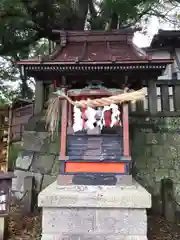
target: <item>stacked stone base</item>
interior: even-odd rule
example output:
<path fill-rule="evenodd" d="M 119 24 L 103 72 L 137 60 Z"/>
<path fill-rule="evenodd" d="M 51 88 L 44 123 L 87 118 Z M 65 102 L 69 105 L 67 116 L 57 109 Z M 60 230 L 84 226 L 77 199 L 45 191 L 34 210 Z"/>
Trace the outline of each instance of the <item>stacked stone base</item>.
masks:
<path fill-rule="evenodd" d="M 39 195 L 39 206 L 43 208 L 42 231 L 42 240 L 99 240 L 103 239 L 110 240 L 147 240 L 147 221 L 146 208 L 151 208 L 151 196 L 146 190 L 135 182 L 130 186 L 126 185 L 106 186 L 90 186 L 80 185 L 82 186 L 67 184 L 69 185 L 59 185 L 55 182 L 44 190 Z"/>
<path fill-rule="evenodd" d="M 60 208 L 48 209 L 48 208 L 43 211 L 43 223 L 42 221 L 43 232 L 42 239 L 45 240 L 95 240 L 107 239 L 105 240 L 147 240 L 147 218 L 145 210 L 129 209 L 104 209 L 106 208 L 98 209 L 95 208 L 91 209 L 74 208 L 68 209 L 69 208 L 58 209 Z"/>
<path fill-rule="evenodd" d="M 65 234 L 61 235 L 57 234 L 52 236 L 51 234 L 46 234 L 40 239 L 51 240 L 147 240 L 147 237 L 143 236 L 127 236 L 116 234 L 117 235 L 108 234 L 110 235 L 104 234 L 98 234 L 94 233 L 96 234 L 83 235 L 85 234 L 77 235 L 73 234 L 73 235 L 68 234 L 68 235 Z"/>

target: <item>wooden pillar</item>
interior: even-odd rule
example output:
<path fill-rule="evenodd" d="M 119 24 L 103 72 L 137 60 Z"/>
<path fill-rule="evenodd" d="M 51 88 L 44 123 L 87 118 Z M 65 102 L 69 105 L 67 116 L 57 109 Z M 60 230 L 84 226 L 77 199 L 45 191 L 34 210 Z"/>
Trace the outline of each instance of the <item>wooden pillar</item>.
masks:
<path fill-rule="evenodd" d="M 174 187 L 173 182 L 172 180 L 168 178 L 163 178 L 165 179 L 161 179 L 161 191 L 162 209 L 162 213 L 166 220 L 171 222 L 175 222 L 176 218 L 176 205 L 174 193 Z"/>
<path fill-rule="evenodd" d="M 151 80 L 149 81 L 148 82 L 148 98 L 149 102 L 148 100 L 149 113 L 152 114 L 152 115 L 157 113 L 157 97 L 156 88 L 156 84 L 155 80 Z"/>
<path fill-rule="evenodd" d="M 173 95 L 174 103 L 175 111 L 178 111 L 179 113 L 180 109 L 180 103 L 179 99 L 180 93 L 180 85 L 174 85 L 173 91 Z"/>
<path fill-rule="evenodd" d="M 60 100 L 62 101 L 62 105 L 61 120 L 61 132 L 60 139 L 61 137 L 60 142 L 60 160 L 65 160 L 66 158 L 66 148 L 67 134 L 67 130 L 68 114 L 68 105 L 67 100 L 63 99 L 64 100 Z M 63 88 L 64 91 L 67 89 Z"/>
<path fill-rule="evenodd" d="M 83 130 L 85 127 L 85 121 L 86 123 L 85 119 L 86 115 L 85 116 L 86 108 L 87 107 L 83 107 L 81 108 L 82 112 L 83 124 Z M 86 97 L 83 97 L 79 100 L 86 100 Z"/>
<path fill-rule="evenodd" d="M 129 140 L 129 128 L 128 113 L 129 115 L 128 108 L 128 104 L 126 103 L 124 104 L 123 105 L 123 120 L 122 118 L 123 126 L 123 151 L 124 151 L 123 153 L 124 157 L 129 157 L 130 155 Z"/>
<path fill-rule="evenodd" d="M 164 111 L 168 111 L 168 112 L 170 111 L 169 96 L 169 86 L 167 85 L 161 85 L 161 110 Z"/>
<path fill-rule="evenodd" d="M 44 98 L 44 89 L 43 82 L 41 81 L 36 81 L 35 96 L 35 101 L 34 110 L 34 114 L 38 114 L 39 113 L 43 110 Z"/>
<path fill-rule="evenodd" d="M 68 127 L 72 127 L 72 111 L 73 107 L 69 102 L 68 104 Z"/>
<path fill-rule="evenodd" d="M 49 85 L 49 96 L 50 98 L 52 94 L 55 90 L 54 89 L 54 84 L 53 83 Z"/>
<path fill-rule="evenodd" d="M 10 150 L 10 145 L 12 138 L 12 123 L 13 115 L 13 111 L 12 104 L 9 108 L 9 117 L 8 121 L 9 119 L 8 126 L 8 138 L 7 147 L 6 162 L 6 169 L 4 170 L 8 171 L 8 162 Z"/>
<path fill-rule="evenodd" d="M 53 86 L 55 92 L 57 89 L 57 81 L 55 80 L 53 80 Z"/>

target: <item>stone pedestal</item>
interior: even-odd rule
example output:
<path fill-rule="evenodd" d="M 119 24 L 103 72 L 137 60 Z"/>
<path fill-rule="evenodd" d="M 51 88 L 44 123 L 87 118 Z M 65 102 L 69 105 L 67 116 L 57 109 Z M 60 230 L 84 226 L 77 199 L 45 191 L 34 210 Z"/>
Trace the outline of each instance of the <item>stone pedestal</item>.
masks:
<path fill-rule="evenodd" d="M 42 240 L 124 240 L 147 240 L 147 221 L 146 208 L 151 208 L 151 195 L 141 186 L 137 182 L 133 181 L 131 185 L 123 184 L 118 184 L 114 186 L 93 186 L 81 185 L 65 184 L 59 185 L 55 182 L 42 191 L 39 195 L 38 200 L 39 207 L 43 207 L 42 230 Z"/>

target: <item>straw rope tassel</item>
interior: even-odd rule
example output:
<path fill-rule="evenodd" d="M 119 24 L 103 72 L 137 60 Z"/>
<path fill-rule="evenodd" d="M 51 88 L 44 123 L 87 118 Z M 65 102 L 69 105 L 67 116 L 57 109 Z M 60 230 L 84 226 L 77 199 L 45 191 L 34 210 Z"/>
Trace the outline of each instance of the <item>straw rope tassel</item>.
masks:
<path fill-rule="evenodd" d="M 58 127 L 60 119 L 61 103 L 59 96 L 58 97 L 52 98 L 48 101 L 48 108 L 46 114 L 46 127 L 50 133 L 52 137 L 55 135 L 55 132 L 58 136 Z"/>

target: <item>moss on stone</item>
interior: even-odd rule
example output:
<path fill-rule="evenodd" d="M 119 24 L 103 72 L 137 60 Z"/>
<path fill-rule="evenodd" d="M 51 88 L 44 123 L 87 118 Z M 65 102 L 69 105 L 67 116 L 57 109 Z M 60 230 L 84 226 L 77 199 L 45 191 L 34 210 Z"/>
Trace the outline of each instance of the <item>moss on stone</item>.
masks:
<path fill-rule="evenodd" d="M 179 171 L 180 167 L 180 132 L 179 134 L 180 126 L 180 118 L 162 118 L 150 119 L 148 122 L 144 119 L 138 118 L 140 119 L 134 119 L 131 122 L 131 131 L 133 131 L 131 142 L 132 146 L 132 157 L 135 162 L 136 170 L 136 179 L 140 181 L 147 189 L 151 189 L 152 194 L 158 195 L 160 181 L 164 178 L 169 177 L 175 182 L 176 189 L 180 189 L 180 175 Z M 177 199 L 180 194 L 180 190 L 178 193 L 175 193 Z"/>

